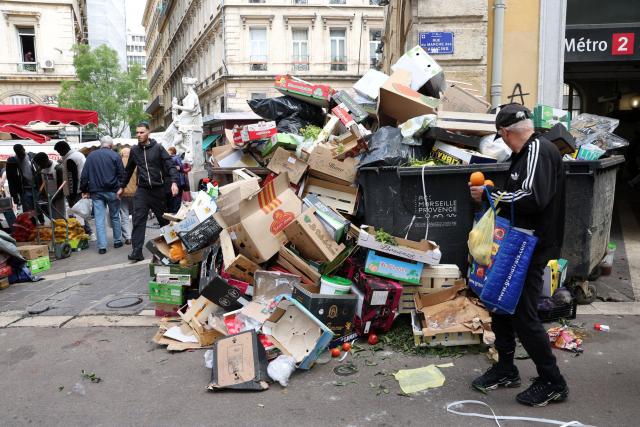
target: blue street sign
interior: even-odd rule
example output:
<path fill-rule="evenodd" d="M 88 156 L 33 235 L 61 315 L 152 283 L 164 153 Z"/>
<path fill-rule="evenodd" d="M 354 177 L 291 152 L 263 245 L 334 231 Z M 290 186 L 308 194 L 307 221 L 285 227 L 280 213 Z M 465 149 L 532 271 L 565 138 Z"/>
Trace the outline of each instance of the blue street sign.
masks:
<path fill-rule="evenodd" d="M 419 32 L 419 45 L 430 54 L 454 54 L 454 32 Z"/>

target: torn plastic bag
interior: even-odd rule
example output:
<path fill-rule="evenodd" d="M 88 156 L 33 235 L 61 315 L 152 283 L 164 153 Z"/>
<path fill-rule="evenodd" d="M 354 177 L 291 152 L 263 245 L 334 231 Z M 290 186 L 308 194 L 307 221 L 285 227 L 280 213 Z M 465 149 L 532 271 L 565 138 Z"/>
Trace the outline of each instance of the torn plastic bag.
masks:
<path fill-rule="evenodd" d="M 411 158 L 422 159 L 429 156 L 429 150 L 423 145 L 418 146 L 403 144 L 403 137 L 399 128 L 386 126 L 381 128 L 372 135 L 368 143 L 369 151 L 360 158 L 359 168 L 377 166 L 399 166 L 407 164 Z"/>
<path fill-rule="evenodd" d="M 412 118 L 403 123 L 399 126 L 403 139 L 403 144 L 417 146 L 422 144 L 422 140 L 420 136 L 436 122 L 436 115 L 431 114 L 429 115 L 424 115 Z"/>
<path fill-rule="evenodd" d="M 250 100 L 247 103 L 254 113 L 266 119 L 276 121 L 278 132 L 283 132 L 299 134 L 300 129 L 310 124 L 322 127 L 324 120 L 324 113 L 321 108 L 296 99 L 288 96 Z"/>
<path fill-rule="evenodd" d="M 512 154 L 512 151 L 501 138 L 494 139 L 496 134 L 487 135 L 482 138 L 480 142 L 479 150 L 481 154 L 489 156 L 495 158 L 499 162 L 506 162 Z"/>

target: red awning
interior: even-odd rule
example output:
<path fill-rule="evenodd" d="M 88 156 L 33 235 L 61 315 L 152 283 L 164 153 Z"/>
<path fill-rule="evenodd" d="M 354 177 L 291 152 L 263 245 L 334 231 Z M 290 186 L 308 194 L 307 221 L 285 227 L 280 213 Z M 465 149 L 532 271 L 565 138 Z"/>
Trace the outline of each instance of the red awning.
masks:
<path fill-rule="evenodd" d="M 28 125 L 35 122 L 44 122 L 50 124 L 68 124 L 77 125 L 98 124 L 98 115 L 96 111 L 79 110 L 41 105 L 0 105 L 0 125 L 4 125 L 8 124 L 22 126 Z"/>
<path fill-rule="evenodd" d="M 49 137 L 15 125 L 0 125 L 0 132 L 9 133 L 14 135 L 22 139 L 31 139 L 41 144 L 51 139 Z"/>

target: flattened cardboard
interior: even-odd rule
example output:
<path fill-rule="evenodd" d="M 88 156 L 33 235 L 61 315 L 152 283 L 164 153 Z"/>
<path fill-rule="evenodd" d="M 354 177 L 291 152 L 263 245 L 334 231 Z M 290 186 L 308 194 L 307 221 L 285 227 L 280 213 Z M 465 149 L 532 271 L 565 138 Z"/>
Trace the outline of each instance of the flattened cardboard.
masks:
<path fill-rule="evenodd" d="M 296 185 L 299 183 L 308 168 L 308 164 L 304 162 L 296 157 L 295 153 L 286 150 L 282 148 L 278 148 L 275 152 L 268 165 L 267 168 L 276 174 L 287 173 L 289 178 L 290 182 Z"/>
<path fill-rule="evenodd" d="M 361 226 L 357 244 L 363 247 L 385 253 L 412 261 L 420 262 L 431 265 L 436 265 L 440 263 L 441 253 L 438 246 L 434 241 L 422 240 L 418 242 L 411 240 L 399 238 L 394 236 L 397 245 L 391 245 L 377 241 L 375 237 L 375 228 L 370 226 Z"/>
<path fill-rule="evenodd" d="M 355 181 L 357 174 L 357 160 L 351 157 L 347 158 L 342 161 L 333 158 L 333 151 L 324 146 L 318 145 L 310 155 L 308 161 L 310 175 L 317 178 L 343 185 L 350 185 Z"/>
<path fill-rule="evenodd" d="M 289 296 L 285 296 L 278 304 L 273 314 L 263 326 L 263 332 L 271 337 L 272 341 L 283 353 L 294 357 L 298 368 L 305 370 L 310 369 L 319 356 L 325 349 L 333 337 L 331 330 L 314 316 L 296 300 Z"/>
<path fill-rule="evenodd" d="M 250 284 L 254 283 L 255 272 L 260 268 L 259 265 L 255 263 L 243 255 L 241 254 L 236 254 L 229 232 L 225 228 L 220 235 L 220 243 L 223 259 L 224 270 L 231 276 L 237 279 L 241 280 Z"/>
<path fill-rule="evenodd" d="M 229 233 L 236 249 L 241 253 L 257 263 L 265 262 L 278 252 L 280 245 L 286 241 L 286 237 L 282 231 L 289 224 L 302 212 L 302 202 L 296 195 L 289 185 L 289 181 L 286 175 L 280 175 L 271 182 L 266 184 L 258 194 L 251 199 L 242 201 L 240 205 L 241 222 L 229 228 Z"/>
<path fill-rule="evenodd" d="M 316 195 L 323 203 L 340 213 L 350 215 L 356 214 L 358 189 L 357 187 L 343 185 L 325 181 L 311 177 L 307 179 L 303 196 L 304 197 L 310 194 Z"/>
<path fill-rule="evenodd" d="M 325 295 L 319 294 L 319 286 L 299 284 L 294 286 L 292 297 L 298 301 L 319 320 L 332 330 L 335 336 L 340 337 L 348 336 L 353 333 L 353 322 L 358 301 L 358 296 L 354 294 L 340 295 Z"/>
<path fill-rule="evenodd" d="M 463 132 L 478 135 L 488 135 L 496 133 L 495 122 L 496 114 L 467 113 L 463 112 L 454 112 L 440 111 L 437 115 L 436 127 L 458 132 Z"/>
<path fill-rule="evenodd" d="M 213 348 L 213 360 L 212 375 L 208 390 L 213 391 L 220 389 L 231 389 L 261 391 L 268 389 L 267 359 L 265 349 L 261 344 L 255 331 L 251 330 L 217 340 Z"/>
<path fill-rule="evenodd" d="M 434 114 L 439 104 L 439 100 L 421 94 L 409 87 L 411 83 L 411 74 L 405 70 L 399 69 L 393 73 L 380 89 L 380 93 L 377 110 L 379 116 L 390 117 L 401 123 L 418 116 L 429 114 Z"/>
<path fill-rule="evenodd" d="M 305 261 L 288 248 L 284 246 L 279 249 L 278 263 L 279 263 L 283 260 L 297 271 L 289 271 L 293 274 L 300 272 L 303 278 L 308 278 L 310 283 L 316 285 L 320 283 L 321 275 L 317 270 L 312 267 Z M 282 265 L 286 268 L 288 266 Z"/>
<path fill-rule="evenodd" d="M 315 215 L 316 208 L 309 208 L 286 227 L 284 231 L 288 239 L 305 258 L 323 263 L 333 261 L 346 247 L 342 244 L 337 244 L 333 237 L 327 231 L 322 223 Z"/>
<path fill-rule="evenodd" d="M 219 307 L 202 295 L 196 299 L 191 301 L 191 307 L 187 306 L 183 307 L 184 311 L 180 310 L 179 309 L 178 314 L 186 324 L 188 324 L 195 333 L 199 343 L 203 346 L 208 346 L 223 336 L 220 332 L 206 326 L 209 315 Z"/>
<path fill-rule="evenodd" d="M 473 113 L 485 113 L 489 112 L 491 105 L 483 99 L 473 95 L 465 90 L 460 86 L 456 85 L 448 85 L 441 99 L 440 111 L 447 111 Z"/>

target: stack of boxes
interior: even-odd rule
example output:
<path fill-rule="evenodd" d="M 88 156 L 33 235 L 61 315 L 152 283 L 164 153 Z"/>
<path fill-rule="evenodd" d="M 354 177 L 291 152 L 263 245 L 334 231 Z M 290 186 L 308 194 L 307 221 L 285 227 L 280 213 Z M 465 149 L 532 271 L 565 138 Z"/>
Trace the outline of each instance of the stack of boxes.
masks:
<path fill-rule="evenodd" d="M 25 260 L 28 268 L 34 274 L 38 274 L 48 270 L 51 268 L 51 262 L 49 256 L 49 250 L 48 245 L 39 245 L 29 244 L 27 245 L 20 245 L 17 247 L 20 253 Z"/>

